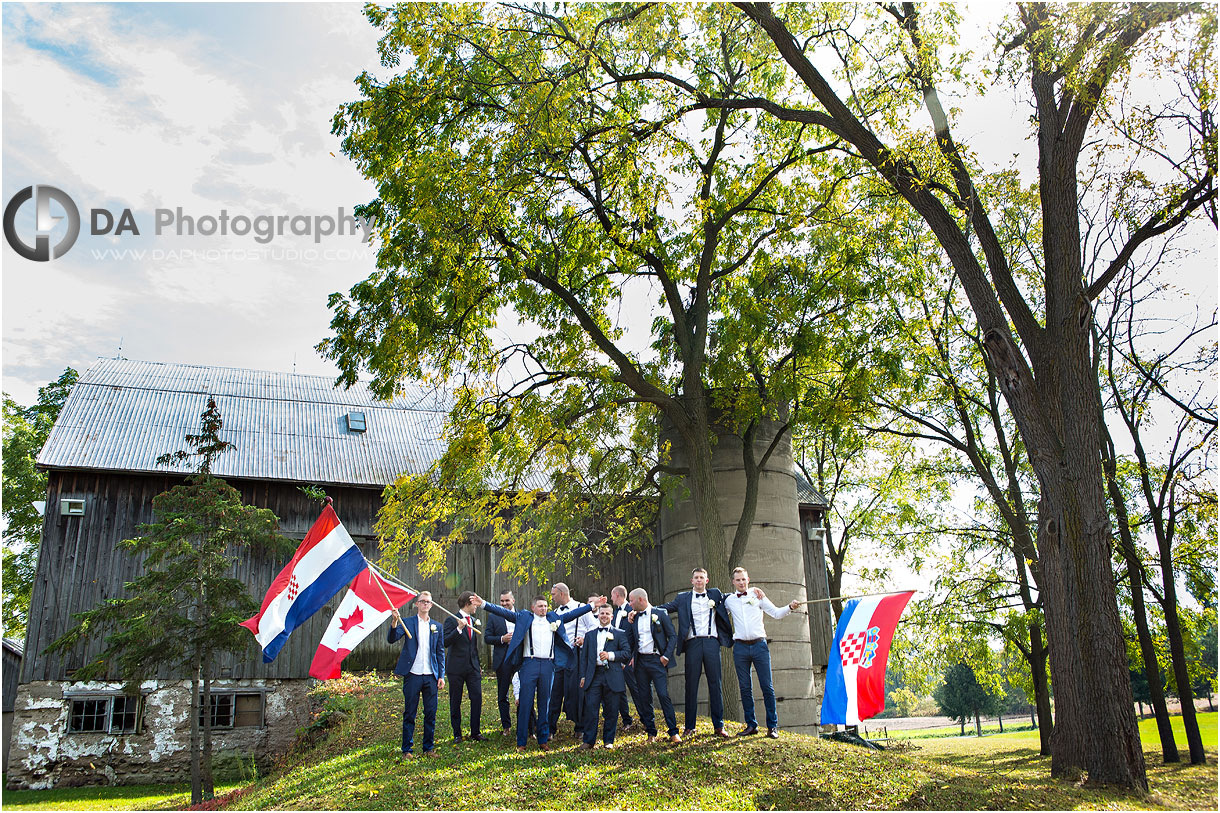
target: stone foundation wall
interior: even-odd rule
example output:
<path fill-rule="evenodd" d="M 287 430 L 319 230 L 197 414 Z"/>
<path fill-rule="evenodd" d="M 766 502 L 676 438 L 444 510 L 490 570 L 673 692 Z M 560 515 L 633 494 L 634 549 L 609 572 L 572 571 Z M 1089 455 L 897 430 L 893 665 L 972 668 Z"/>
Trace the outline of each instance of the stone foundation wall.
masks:
<path fill-rule="evenodd" d="M 39 681 L 18 686 L 7 769 L 7 789 L 39 789 L 95 784 L 139 784 L 190 780 L 190 681 L 146 681 L 141 687 L 145 694 L 142 729 L 136 734 L 68 733 L 71 699 L 64 692 L 116 691 L 122 684 L 55 681 Z M 293 743 L 298 728 L 309 724 L 310 704 L 306 695 L 312 680 L 243 680 L 222 682 L 213 691 L 266 690 L 264 726 L 213 730 L 213 770 L 254 765 L 262 772 Z"/>

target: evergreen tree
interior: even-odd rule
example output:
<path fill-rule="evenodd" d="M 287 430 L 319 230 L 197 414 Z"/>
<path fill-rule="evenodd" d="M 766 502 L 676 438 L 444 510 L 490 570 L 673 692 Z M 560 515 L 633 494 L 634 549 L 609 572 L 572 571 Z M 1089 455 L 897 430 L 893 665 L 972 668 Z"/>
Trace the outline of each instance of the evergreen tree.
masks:
<path fill-rule="evenodd" d="M 244 583 L 230 576 L 237 551 L 247 548 L 270 551 L 291 550 L 292 543 L 278 534 L 278 520 L 271 511 L 244 505 L 238 492 L 210 471 L 216 458 L 232 446 L 218 437 L 223 423 L 213 398 L 209 398 L 200 433 L 185 436 L 192 449 L 160 456 L 158 464 L 198 460 L 198 470 L 178 486 L 153 498 L 156 521 L 140 527 L 141 536 L 118 543 L 122 552 L 145 557 L 143 574 L 125 585 L 126 597 L 104 601 L 98 607 L 75 616 L 79 625 L 51 645 L 49 651 L 69 649 L 90 638 L 105 634 L 105 647 L 99 655 L 76 674 L 78 679 L 97 679 L 115 670 L 130 687 L 157 674 L 160 667 L 189 672 L 191 684 L 191 760 L 192 804 L 215 796 L 211 770 L 211 713 L 211 682 L 220 654 L 243 652 L 251 639 L 237 623 L 258 610 Z"/>
<path fill-rule="evenodd" d="M 964 726 L 967 719 L 974 716 L 976 723 L 976 733 L 981 736 L 980 715 L 995 713 L 999 707 L 999 697 L 981 685 L 970 667 L 965 662 L 960 662 L 945 672 L 943 684 L 934 691 L 933 696 L 939 707 L 942 714 L 958 722 L 964 736 Z"/>

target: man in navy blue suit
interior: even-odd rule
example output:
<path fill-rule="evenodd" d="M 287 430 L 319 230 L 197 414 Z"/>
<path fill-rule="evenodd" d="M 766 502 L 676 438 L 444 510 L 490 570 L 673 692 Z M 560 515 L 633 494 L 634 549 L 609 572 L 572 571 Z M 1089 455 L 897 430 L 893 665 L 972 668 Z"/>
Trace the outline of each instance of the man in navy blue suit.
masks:
<path fill-rule="evenodd" d="M 626 684 L 623 671 L 625 663 L 631 659 L 631 649 L 627 634 L 613 625 L 614 609 L 609 603 L 600 605 L 597 614 L 598 625 L 586 631 L 580 651 L 579 684 L 584 693 L 585 706 L 582 711 L 583 739 L 582 749 L 592 749 L 596 742 L 599 709 L 604 709 L 603 745 L 607 748 L 613 748 L 620 705 L 626 702 Z"/>
<path fill-rule="evenodd" d="M 637 692 L 637 710 L 647 733 L 647 743 L 655 742 L 657 733 L 652 704 L 652 694 L 655 689 L 671 742 L 680 743 L 675 711 L 668 691 L 668 670 L 674 663 L 677 638 L 668 613 L 651 606 L 645 588 L 634 588 L 629 598 L 632 611 L 628 616 L 627 626 L 633 661 Z"/>
<path fill-rule="evenodd" d="M 692 590 L 678 594 L 672 601 L 659 605 L 660 609 L 678 613 L 677 653 L 685 655 L 685 736 L 694 735 L 697 716 L 698 691 L 701 673 L 706 671 L 709 697 L 709 709 L 716 736 L 729 738 L 723 722 L 722 674 L 719 648 L 733 646 L 731 622 L 724 604 L 724 596 L 718 588 L 709 588 L 707 571 L 700 566 L 692 570 Z"/>
<path fill-rule="evenodd" d="M 406 639 L 395 669 L 395 674 L 403 676 L 404 708 L 401 753 L 402 758 L 413 757 L 415 721 L 421 696 L 424 708 L 424 730 L 422 748 L 424 756 L 435 756 L 434 739 L 438 691 L 444 688 L 445 654 L 442 625 L 428 618 L 433 601 L 430 592 L 422 591 L 414 600 L 417 616 L 403 620 L 397 610 L 392 610 L 393 624 L 388 633 L 388 642 L 393 643 L 405 635 Z"/>
<path fill-rule="evenodd" d="M 537 736 L 540 747 L 547 751 L 550 734 L 548 713 L 552 679 L 557 668 L 566 667 L 573 656 L 572 644 L 567 635 L 565 624 L 591 611 L 593 607 L 586 603 L 562 614 L 548 610 L 547 598 L 539 595 L 533 599 L 529 610 L 513 611 L 487 603 L 476 595 L 474 599 L 475 608 L 481 607 L 489 613 L 514 622 L 514 629 L 505 658 L 510 667 L 519 671 L 521 686 L 520 704 L 517 717 L 517 748 L 524 751 L 530 733 L 527 718 L 521 712 L 530 708 L 537 698 Z M 597 601 L 598 605 L 606 603 L 605 596 L 600 596 Z"/>
<path fill-rule="evenodd" d="M 610 602 L 615 611 L 612 623 L 626 632 L 629 626 L 627 618 L 631 610 L 631 606 L 628 601 L 628 589 L 621 584 L 612 588 L 610 595 Z M 640 705 L 639 694 L 634 672 L 634 665 L 629 662 L 623 669 L 628 692 L 635 703 L 638 716 Z M 623 732 L 630 730 L 634 724 L 629 709 L 629 705 L 625 700 L 621 706 L 620 711 L 622 723 L 620 727 Z"/>

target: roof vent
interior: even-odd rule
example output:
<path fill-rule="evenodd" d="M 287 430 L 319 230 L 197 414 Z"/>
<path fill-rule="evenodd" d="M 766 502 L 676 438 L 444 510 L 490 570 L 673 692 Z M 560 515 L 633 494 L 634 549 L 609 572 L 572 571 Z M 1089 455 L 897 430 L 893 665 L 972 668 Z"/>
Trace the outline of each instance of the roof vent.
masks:
<path fill-rule="evenodd" d="M 366 429 L 365 413 L 361 412 L 349 412 L 346 416 L 347 431 L 355 433 L 364 433 Z"/>
<path fill-rule="evenodd" d="M 84 499 L 60 499 L 60 514 L 64 516 L 83 516 L 85 513 L 85 503 Z"/>

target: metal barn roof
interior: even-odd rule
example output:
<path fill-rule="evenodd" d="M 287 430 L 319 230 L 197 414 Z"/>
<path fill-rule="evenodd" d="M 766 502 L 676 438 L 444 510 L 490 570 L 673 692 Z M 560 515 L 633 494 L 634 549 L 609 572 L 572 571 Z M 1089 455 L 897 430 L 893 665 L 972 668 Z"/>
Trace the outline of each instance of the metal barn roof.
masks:
<path fill-rule="evenodd" d="M 140 472 L 191 471 L 191 465 L 158 466 L 157 456 L 185 448 L 185 434 L 198 432 L 208 397 L 214 397 L 223 420 L 222 438 L 236 447 L 219 456 L 212 469 L 217 476 L 327 484 L 383 486 L 403 472 L 422 473 L 445 451 L 441 433 L 448 406 L 440 395 L 419 390 L 388 402 L 376 400 L 363 383 L 346 390 L 335 388 L 330 377 L 102 358 L 74 387 L 37 461 L 46 468 L 109 470 Z M 346 416 L 352 410 L 364 413 L 366 432 L 349 431 Z"/>

